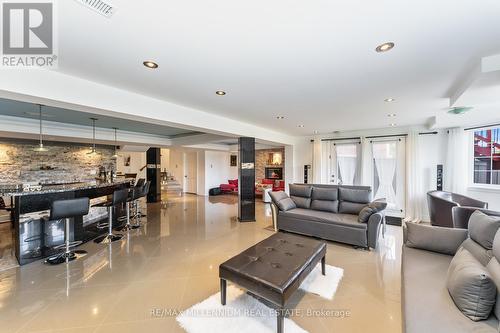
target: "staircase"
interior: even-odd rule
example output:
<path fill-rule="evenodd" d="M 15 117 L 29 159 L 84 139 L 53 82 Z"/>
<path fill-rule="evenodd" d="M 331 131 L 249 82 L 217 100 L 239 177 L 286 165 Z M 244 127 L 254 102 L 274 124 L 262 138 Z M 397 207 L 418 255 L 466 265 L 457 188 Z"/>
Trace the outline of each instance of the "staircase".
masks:
<path fill-rule="evenodd" d="M 161 187 L 162 192 L 167 194 L 167 196 L 182 196 L 183 191 L 182 186 L 174 177 L 167 172 L 162 172 L 162 176 Z"/>

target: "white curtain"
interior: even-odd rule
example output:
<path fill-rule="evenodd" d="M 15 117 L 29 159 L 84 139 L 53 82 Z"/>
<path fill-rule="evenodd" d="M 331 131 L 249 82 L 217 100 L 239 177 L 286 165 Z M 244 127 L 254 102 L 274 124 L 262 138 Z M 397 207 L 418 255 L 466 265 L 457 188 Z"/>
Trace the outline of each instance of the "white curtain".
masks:
<path fill-rule="evenodd" d="M 468 180 L 468 159 L 469 143 L 468 141 L 469 133 L 462 128 L 453 128 L 448 131 L 447 157 L 446 158 L 444 174 L 444 190 L 460 194 L 466 194 L 466 188 Z"/>
<path fill-rule="evenodd" d="M 412 129 L 407 136 L 406 147 L 406 183 L 407 187 L 406 204 L 406 215 L 405 222 L 420 222 L 422 219 L 422 214 L 425 202 L 425 193 L 423 193 L 423 187 L 421 171 L 422 172 L 420 161 L 421 160 L 420 151 L 420 137 L 418 131 Z"/>
<path fill-rule="evenodd" d="M 358 162 L 357 155 L 357 144 L 336 144 L 336 153 L 337 161 L 343 185 L 354 185 L 354 183 L 357 167 Z"/>
<path fill-rule="evenodd" d="M 362 163 L 361 180 L 361 185 L 366 186 L 373 186 L 373 159 L 370 139 L 363 138 L 362 143 L 362 160 L 361 165 Z"/>
<path fill-rule="evenodd" d="M 396 142 L 375 142 L 372 147 L 373 149 L 373 155 L 377 169 L 379 184 L 377 191 L 374 198 L 386 198 L 389 208 L 396 208 L 396 194 L 393 186 L 393 182 L 396 170 L 396 163 L 397 147 Z"/>

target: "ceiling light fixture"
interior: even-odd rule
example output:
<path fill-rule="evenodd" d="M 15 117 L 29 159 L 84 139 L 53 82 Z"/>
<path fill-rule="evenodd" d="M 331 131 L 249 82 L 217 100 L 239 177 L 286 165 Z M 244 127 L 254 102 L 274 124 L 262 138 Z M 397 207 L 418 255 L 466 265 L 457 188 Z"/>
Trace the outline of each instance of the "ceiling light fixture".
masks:
<path fill-rule="evenodd" d="M 222 96 L 226 95 L 226 92 L 221 90 L 217 90 L 219 91 L 216 91 L 216 95 Z"/>
<path fill-rule="evenodd" d="M 320 132 L 318 130 L 313 130 L 315 131 L 312 133 L 317 134 Z"/>
<path fill-rule="evenodd" d="M 275 119 L 282 120 L 286 117 L 279 115 L 275 117 L 277 118 Z"/>
<path fill-rule="evenodd" d="M 152 61 L 144 61 L 143 64 L 146 67 L 151 69 L 155 69 L 159 67 L 158 64 Z"/>
<path fill-rule="evenodd" d="M 391 113 L 386 116 L 390 117 L 396 117 L 396 114 L 395 113 Z"/>
<path fill-rule="evenodd" d="M 96 118 L 90 118 L 92 121 L 93 134 L 92 145 L 91 151 L 87 153 L 88 155 L 92 154 L 96 154 L 97 153 L 96 149 L 95 136 L 95 124 L 96 120 L 99 120 Z"/>
<path fill-rule="evenodd" d="M 39 145 L 35 148 L 32 150 L 39 152 L 44 152 L 49 150 L 43 145 L 42 120 L 42 106 L 40 103 L 39 106 Z"/>
<path fill-rule="evenodd" d="M 387 42 L 382 44 L 378 46 L 377 46 L 375 50 L 379 53 L 386 52 L 392 49 L 395 45 L 393 42 Z"/>
<path fill-rule="evenodd" d="M 114 128 L 114 154 L 112 156 L 113 159 L 117 159 L 119 156 L 117 150 L 117 132 L 118 128 L 114 127 L 113 130 Z"/>
<path fill-rule="evenodd" d="M 299 124 L 298 126 L 299 128 L 303 128 L 306 127 L 302 124 Z"/>
<path fill-rule="evenodd" d="M 395 127 L 397 125 L 395 123 L 391 123 L 390 125 L 391 127 Z"/>
<path fill-rule="evenodd" d="M 383 100 L 386 102 L 392 102 L 396 100 L 393 98 L 387 98 Z"/>
<path fill-rule="evenodd" d="M 462 106 L 458 107 L 454 107 L 449 110 L 448 111 L 449 114 L 457 115 L 461 115 L 466 113 L 472 110 L 474 108 L 472 107 L 467 107 Z"/>

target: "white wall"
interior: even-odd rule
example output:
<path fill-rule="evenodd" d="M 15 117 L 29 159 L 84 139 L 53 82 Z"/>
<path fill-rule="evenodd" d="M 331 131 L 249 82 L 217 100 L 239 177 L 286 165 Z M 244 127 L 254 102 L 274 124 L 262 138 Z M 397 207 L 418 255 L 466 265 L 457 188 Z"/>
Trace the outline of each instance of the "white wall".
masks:
<path fill-rule="evenodd" d="M 146 167 L 141 172 L 140 169 L 146 165 L 146 152 L 134 152 L 120 151 L 119 156 L 117 159 L 117 172 L 126 173 L 137 173 L 137 179 L 142 178 L 146 179 Z M 130 165 L 125 167 L 124 163 L 124 159 L 128 156 L 130 156 Z"/>
<path fill-rule="evenodd" d="M 168 172 L 170 172 L 170 149 L 162 148 L 161 151 L 161 170 L 167 169 Z"/>
<path fill-rule="evenodd" d="M 222 183 L 227 183 L 228 179 L 232 178 L 231 173 L 233 168 L 230 167 L 230 152 L 209 151 L 205 151 L 205 195 L 208 195 L 208 190 L 211 188 L 218 187 Z"/>
<path fill-rule="evenodd" d="M 184 156 L 182 151 L 174 149 L 170 149 L 169 158 L 169 162 L 170 166 L 169 171 L 172 175 L 179 183 L 179 184 L 183 184 L 184 172 Z"/>
<path fill-rule="evenodd" d="M 208 194 L 208 190 L 206 188 L 205 179 L 205 151 L 198 151 L 197 154 L 197 195 L 201 195 L 203 196 Z"/>

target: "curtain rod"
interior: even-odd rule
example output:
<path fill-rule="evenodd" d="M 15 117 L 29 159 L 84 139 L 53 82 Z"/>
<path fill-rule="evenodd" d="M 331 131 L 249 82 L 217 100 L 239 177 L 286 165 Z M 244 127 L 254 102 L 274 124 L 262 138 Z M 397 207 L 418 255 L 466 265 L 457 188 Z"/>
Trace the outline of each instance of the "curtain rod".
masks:
<path fill-rule="evenodd" d="M 419 135 L 431 135 L 438 134 L 438 132 L 436 131 L 432 131 L 434 132 L 420 132 Z"/>
<path fill-rule="evenodd" d="M 405 137 L 408 135 L 406 134 L 397 134 L 393 135 L 384 135 L 374 136 L 370 136 L 364 137 L 368 139 L 378 138 L 395 137 Z"/>
<path fill-rule="evenodd" d="M 348 138 L 337 138 L 325 139 L 321 139 L 321 141 L 334 141 L 351 140 L 359 140 L 362 138 L 360 137 L 352 137 Z"/>
<path fill-rule="evenodd" d="M 487 125 L 479 126 L 467 128 L 464 129 L 465 131 L 479 129 L 491 127 L 496 127 L 500 126 L 500 123 L 495 123 L 497 124 L 493 124 Z"/>

